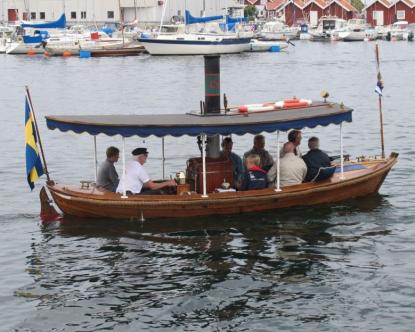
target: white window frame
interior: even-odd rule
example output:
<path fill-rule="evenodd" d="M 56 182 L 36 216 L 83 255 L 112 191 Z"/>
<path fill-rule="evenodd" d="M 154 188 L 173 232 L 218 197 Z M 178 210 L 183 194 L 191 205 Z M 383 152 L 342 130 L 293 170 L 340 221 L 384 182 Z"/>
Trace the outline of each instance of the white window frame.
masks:
<path fill-rule="evenodd" d="M 405 10 L 397 10 L 396 12 L 396 16 L 397 20 L 405 20 L 405 16 L 406 12 Z"/>

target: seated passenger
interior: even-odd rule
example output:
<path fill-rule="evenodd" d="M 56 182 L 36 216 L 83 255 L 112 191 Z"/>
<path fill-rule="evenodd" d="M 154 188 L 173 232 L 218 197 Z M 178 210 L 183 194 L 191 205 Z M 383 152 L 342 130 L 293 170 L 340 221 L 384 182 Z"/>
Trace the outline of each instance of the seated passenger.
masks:
<path fill-rule="evenodd" d="M 295 145 L 291 142 L 286 142 L 283 147 L 283 151 L 284 156 L 280 160 L 280 185 L 281 187 L 298 184 L 302 183 L 306 175 L 307 171 L 307 167 L 304 161 L 299 157 L 295 153 Z M 267 175 L 268 180 L 271 187 L 277 187 L 277 165 L 275 164 L 270 170 Z"/>
<path fill-rule="evenodd" d="M 272 157 L 267 150 L 264 149 L 265 145 L 265 137 L 262 135 L 256 135 L 254 138 L 253 148 L 245 153 L 244 156 L 244 161 L 248 155 L 253 154 L 259 155 L 260 159 L 260 162 L 259 167 L 264 170 L 267 171 L 271 168 L 274 163 L 274 161 Z"/>
<path fill-rule="evenodd" d="M 302 132 L 299 130 L 291 130 L 288 134 L 288 142 L 286 143 L 291 142 L 294 146 L 294 154 L 300 157 L 301 157 L 300 144 L 301 144 L 302 136 Z M 283 147 L 280 151 L 280 158 L 284 157 L 284 152 Z"/>
<path fill-rule="evenodd" d="M 311 181 L 315 178 L 318 173 L 320 168 L 332 166 L 331 165 L 330 157 L 324 152 L 319 149 L 319 139 L 316 137 L 311 137 L 308 141 L 308 145 L 309 149 L 308 153 L 303 156 L 303 159 L 307 166 L 307 174 L 305 180 L 307 182 Z"/>
<path fill-rule="evenodd" d="M 106 153 L 107 158 L 100 166 L 98 171 L 96 185 L 98 189 L 103 189 L 103 190 L 115 192 L 119 182 L 119 177 L 115 168 L 114 165 L 119 159 L 119 149 L 115 147 L 111 146 L 112 147 L 107 148 Z"/>
<path fill-rule="evenodd" d="M 229 159 L 232 163 L 233 177 L 235 183 L 239 182 L 242 178 L 244 173 L 244 168 L 242 160 L 236 153 L 232 152 L 233 142 L 231 137 L 225 137 L 222 142 L 222 146 L 221 157 Z"/>
<path fill-rule="evenodd" d="M 259 167 L 260 163 L 260 157 L 255 154 L 251 154 L 245 157 L 245 165 L 246 169 L 241 183 L 238 188 L 240 190 L 247 190 L 262 189 L 267 187 L 267 183 L 266 172 Z"/>
<path fill-rule="evenodd" d="M 119 193 L 123 193 L 124 189 L 128 195 L 135 194 L 162 194 L 161 189 L 169 187 L 176 187 L 177 185 L 175 181 L 171 180 L 158 183 L 152 181 L 143 166 L 146 161 L 148 156 L 148 152 L 146 148 L 137 148 L 132 151 L 133 159 L 126 167 L 125 177 L 122 176 L 116 191 Z"/>

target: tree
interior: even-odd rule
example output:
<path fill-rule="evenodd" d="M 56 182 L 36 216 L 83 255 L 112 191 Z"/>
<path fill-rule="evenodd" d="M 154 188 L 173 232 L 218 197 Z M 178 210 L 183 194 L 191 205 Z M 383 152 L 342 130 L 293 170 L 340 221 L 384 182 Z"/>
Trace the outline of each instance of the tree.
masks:
<path fill-rule="evenodd" d="M 250 19 L 254 19 L 256 15 L 256 6 L 254 5 L 249 5 L 244 8 L 244 16 L 249 18 Z"/>
<path fill-rule="evenodd" d="M 351 0 L 351 3 L 360 13 L 364 7 L 364 3 L 363 5 L 362 1 L 358 0 Z"/>

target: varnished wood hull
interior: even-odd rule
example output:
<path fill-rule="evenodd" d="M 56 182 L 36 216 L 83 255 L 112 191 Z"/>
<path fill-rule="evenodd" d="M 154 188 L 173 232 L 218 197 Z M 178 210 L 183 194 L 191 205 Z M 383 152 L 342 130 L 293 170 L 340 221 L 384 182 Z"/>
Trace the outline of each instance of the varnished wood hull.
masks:
<path fill-rule="evenodd" d="M 287 187 L 278 193 L 273 189 L 228 193 L 211 193 L 208 198 L 202 198 L 199 194 L 187 195 L 163 195 L 159 196 L 141 195 L 132 196 L 123 199 L 119 194 L 98 192 L 94 189 L 84 190 L 55 185 L 48 186 L 54 200 L 58 206 L 65 214 L 82 217 L 99 218 L 131 219 L 168 218 L 231 214 L 269 210 L 301 206 L 309 206 L 342 201 L 375 193 L 378 191 L 389 171 L 397 161 L 397 155 L 393 155 L 385 161 L 374 161 L 369 163 L 366 169 L 357 171 L 345 172 L 345 179 L 340 179 L 340 173 L 336 174 L 332 179 L 318 183 L 308 183 Z"/>

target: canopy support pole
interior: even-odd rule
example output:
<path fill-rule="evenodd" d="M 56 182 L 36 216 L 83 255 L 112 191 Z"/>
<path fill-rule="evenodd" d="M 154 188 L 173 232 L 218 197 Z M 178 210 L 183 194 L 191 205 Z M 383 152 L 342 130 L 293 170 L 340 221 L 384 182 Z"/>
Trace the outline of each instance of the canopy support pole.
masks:
<path fill-rule="evenodd" d="M 206 185 L 206 134 L 202 134 L 202 163 L 203 181 L 203 192 L 202 196 L 203 198 L 207 198 L 208 196 L 206 190 L 207 192 Z"/>
<path fill-rule="evenodd" d="M 128 196 L 126 194 L 125 182 L 126 172 L 125 153 L 125 139 L 126 138 L 122 137 L 122 173 L 123 171 L 122 179 L 123 183 L 122 184 L 123 189 L 123 193 L 121 197 L 122 198 L 128 198 Z"/>
<path fill-rule="evenodd" d="M 162 171 L 163 181 L 165 178 L 165 141 L 163 136 L 162 138 Z"/>
<path fill-rule="evenodd" d="M 341 172 L 340 179 L 343 180 L 345 179 L 344 174 L 344 160 L 343 143 L 343 136 L 342 123 L 340 123 L 340 160 Z"/>
<path fill-rule="evenodd" d="M 277 131 L 277 161 L 276 159 L 277 165 L 277 186 L 275 190 L 277 192 L 281 191 L 280 184 L 280 148 L 279 135 L 279 131 Z"/>
<path fill-rule="evenodd" d="M 98 171 L 98 170 L 97 163 L 98 165 L 97 156 L 97 145 L 96 136 L 94 136 L 94 158 L 95 174 L 95 183 L 97 183 Z"/>

